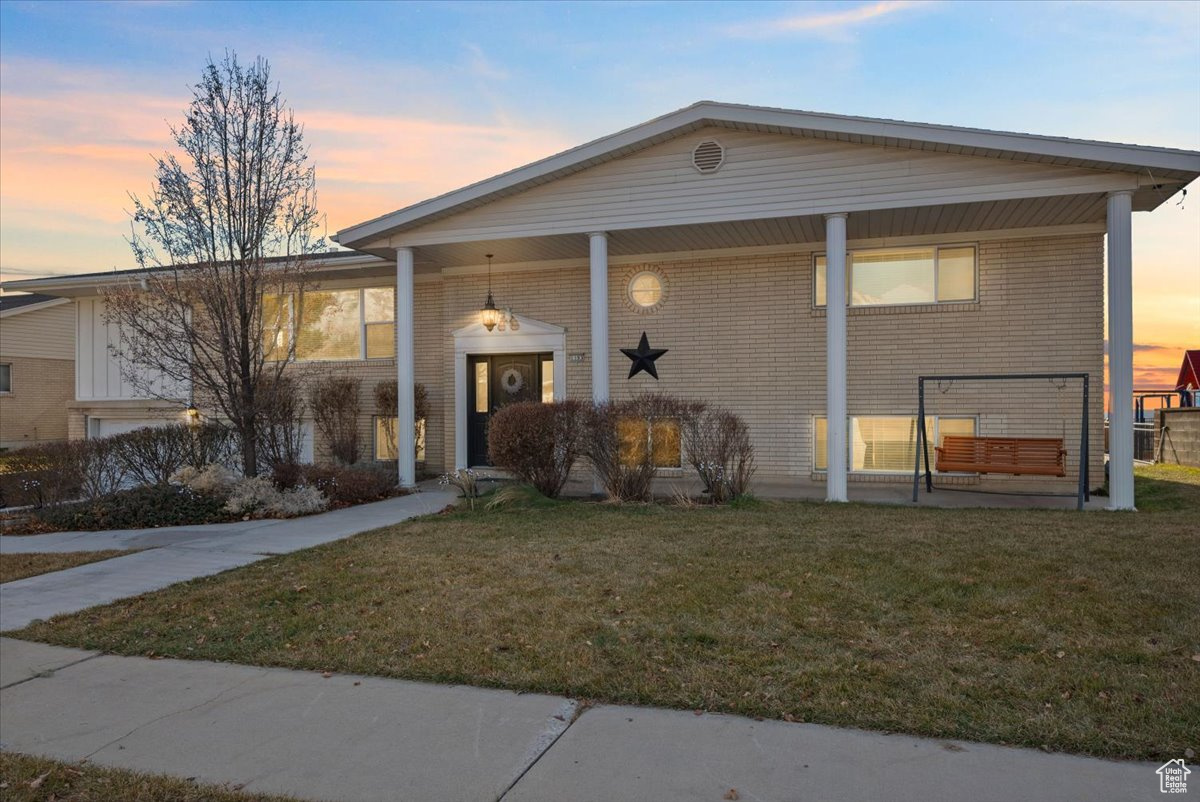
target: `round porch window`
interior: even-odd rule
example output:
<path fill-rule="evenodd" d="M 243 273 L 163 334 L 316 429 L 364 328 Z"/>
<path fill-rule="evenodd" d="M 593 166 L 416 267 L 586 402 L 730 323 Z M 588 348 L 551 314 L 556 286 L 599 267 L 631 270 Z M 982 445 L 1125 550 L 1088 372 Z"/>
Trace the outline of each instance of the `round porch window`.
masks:
<path fill-rule="evenodd" d="M 649 271 L 641 271 L 631 277 L 628 287 L 628 294 L 631 301 L 634 305 L 643 309 L 649 309 L 659 304 L 663 297 L 663 284 L 662 279 L 657 273 Z"/>

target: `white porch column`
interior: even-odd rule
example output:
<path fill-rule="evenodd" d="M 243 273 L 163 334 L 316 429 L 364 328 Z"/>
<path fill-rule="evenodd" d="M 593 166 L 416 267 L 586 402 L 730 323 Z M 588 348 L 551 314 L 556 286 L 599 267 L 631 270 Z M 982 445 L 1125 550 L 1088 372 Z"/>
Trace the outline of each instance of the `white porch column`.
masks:
<path fill-rule="evenodd" d="M 608 259 L 607 234 L 603 232 L 589 233 L 590 303 L 590 313 L 593 402 L 609 401 L 609 336 L 608 291 Z"/>
<path fill-rule="evenodd" d="M 1110 192 L 1107 205 L 1108 309 L 1109 378 L 1110 388 L 1109 444 L 1109 510 L 1134 510 L 1133 447 L 1133 409 L 1132 251 L 1131 238 L 1132 190 Z"/>
<path fill-rule="evenodd" d="M 398 464 L 398 479 L 401 487 L 410 488 L 415 487 L 414 362 L 414 254 L 411 248 L 401 247 L 396 249 L 396 356 L 398 391 L 398 400 L 396 433 Z"/>
<path fill-rule="evenodd" d="M 832 502 L 847 502 L 847 320 L 846 289 L 846 213 L 826 214 L 826 250 L 827 390 L 826 409 L 827 431 L 827 489 L 826 500 Z"/>

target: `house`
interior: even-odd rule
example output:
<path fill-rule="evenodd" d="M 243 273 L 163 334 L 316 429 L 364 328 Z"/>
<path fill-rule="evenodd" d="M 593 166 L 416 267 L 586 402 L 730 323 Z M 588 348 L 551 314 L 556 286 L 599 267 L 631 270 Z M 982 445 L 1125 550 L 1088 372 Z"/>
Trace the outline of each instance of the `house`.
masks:
<path fill-rule="evenodd" d="M 74 397 L 75 315 L 73 306 L 68 299 L 39 294 L 0 295 L 0 449 L 12 449 L 35 444 L 67 439 L 67 405 Z"/>
<path fill-rule="evenodd" d="M 1180 406 L 1186 407 L 1193 406 L 1200 406 L 1200 400 L 1196 397 L 1200 389 L 1200 349 L 1185 350 L 1183 361 L 1181 365 L 1175 389 L 1180 395 Z"/>
<path fill-rule="evenodd" d="M 717 103 L 704 101 L 501 175 L 339 231 L 336 240 L 350 252 L 324 257 L 320 324 L 346 333 L 300 354 L 373 382 L 398 378 L 400 420 L 412 418 L 414 381 L 426 386 L 431 406 L 421 445 L 411 427 L 399 426 L 400 481 L 415 483 L 417 446 L 433 472 L 486 461 L 483 437 L 490 412 L 510 399 L 620 399 L 649 389 L 706 399 L 742 414 L 753 433 L 760 476 L 825 482 L 828 500 L 847 500 L 849 481 L 888 481 L 911 474 L 919 374 L 1082 373 L 1091 379 L 1087 429 L 1091 477 L 1102 477 L 1105 276 L 1107 275 L 1112 392 L 1126 399 L 1132 393 L 1131 213 L 1154 210 L 1200 175 L 1199 152 Z M 1080 452 L 1079 386 L 1052 380 L 1005 388 L 960 382 L 929 390 L 928 424 L 933 438 L 956 434 L 1062 437 L 1074 459 Z M 97 434 L 146 413 L 145 401 L 131 396 L 104 343 L 112 341 L 97 293 L 113 274 L 14 282 L 10 286 L 72 298 L 78 321 L 80 361 L 71 435 Z M 1110 505 L 1132 509 L 1132 410 L 1117 404 L 1112 417 Z M 668 351 L 656 360 L 657 379 L 645 370 L 630 376 L 626 349 L 636 350 L 644 333 L 649 349 Z M 664 473 L 679 459 L 668 442 L 659 451 Z"/>

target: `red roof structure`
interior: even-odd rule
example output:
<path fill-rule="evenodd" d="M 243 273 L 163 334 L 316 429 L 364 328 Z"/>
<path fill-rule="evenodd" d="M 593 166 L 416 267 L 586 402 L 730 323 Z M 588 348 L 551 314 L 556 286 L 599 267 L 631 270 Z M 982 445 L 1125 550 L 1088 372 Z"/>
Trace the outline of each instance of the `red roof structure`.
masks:
<path fill-rule="evenodd" d="M 1177 381 L 1176 391 L 1200 389 L 1200 349 L 1195 350 L 1186 350 Z"/>

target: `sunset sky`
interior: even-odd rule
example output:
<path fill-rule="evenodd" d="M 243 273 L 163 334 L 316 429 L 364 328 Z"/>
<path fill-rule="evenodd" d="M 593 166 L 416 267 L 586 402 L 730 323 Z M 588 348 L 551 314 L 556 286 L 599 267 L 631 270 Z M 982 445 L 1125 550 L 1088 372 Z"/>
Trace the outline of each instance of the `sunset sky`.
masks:
<path fill-rule="evenodd" d="M 837 3 L 367 4 L 138 2 L 134 3 L 32 3 L 0 2 L 0 275 L 6 279 L 129 267 L 127 193 L 147 191 L 153 169 L 151 154 L 163 151 L 208 57 L 233 49 L 245 61 L 265 56 L 305 129 L 330 232 L 704 99 L 1194 149 L 1200 151 L 1200 3 Z M 1200 186 L 1179 206 L 1178 198 L 1134 219 L 1136 386 L 1173 385 L 1184 347 L 1200 348 Z"/>

